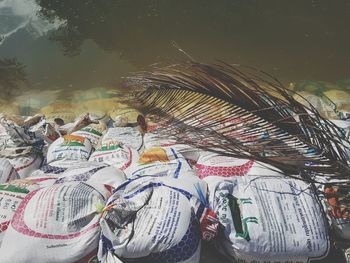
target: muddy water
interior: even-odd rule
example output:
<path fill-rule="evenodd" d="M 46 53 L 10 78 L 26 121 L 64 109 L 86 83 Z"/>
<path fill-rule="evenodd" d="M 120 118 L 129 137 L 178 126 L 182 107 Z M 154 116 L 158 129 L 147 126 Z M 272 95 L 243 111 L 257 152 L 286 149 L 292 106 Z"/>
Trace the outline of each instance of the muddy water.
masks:
<path fill-rule="evenodd" d="M 121 78 L 131 72 L 147 68 L 151 64 L 157 62 L 169 63 L 186 59 L 171 43 L 175 41 L 179 46 L 197 60 L 212 62 L 218 59 L 231 63 L 240 63 L 260 68 L 273 74 L 287 84 L 292 81 L 307 80 L 321 80 L 333 82 L 350 78 L 350 2 L 345 0 L 329 1 L 312 0 L 284 1 L 268 0 L 264 1 L 252 0 L 200 0 L 187 1 L 183 0 L 171 1 L 147 0 L 138 2 L 118 0 L 0 0 L 0 78 L 1 98 L 11 98 L 26 92 L 30 94 L 45 91 L 59 91 L 59 97 L 68 98 L 71 91 L 102 87 L 116 89 L 120 88 Z"/>

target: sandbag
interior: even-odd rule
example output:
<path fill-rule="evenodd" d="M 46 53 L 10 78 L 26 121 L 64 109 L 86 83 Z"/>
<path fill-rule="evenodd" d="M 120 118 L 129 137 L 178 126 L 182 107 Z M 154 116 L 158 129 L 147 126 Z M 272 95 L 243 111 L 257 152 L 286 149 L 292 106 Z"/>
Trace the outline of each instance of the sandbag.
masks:
<path fill-rule="evenodd" d="M 72 133 L 72 135 L 75 135 L 83 137 L 89 140 L 92 146 L 92 147 L 96 147 L 100 141 L 102 137 L 104 130 L 106 130 L 106 126 L 104 124 L 104 129 L 102 124 L 100 127 L 96 125 L 91 125 L 89 126 L 84 128 L 78 131 Z"/>
<path fill-rule="evenodd" d="M 34 134 L 36 138 L 40 138 L 41 139 L 47 143 L 50 144 L 60 137 L 58 130 L 56 130 L 55 125 L 52 123 L 48 123 L 44 117 L 41 121 L 31 127 L 30 127 L 29 131 L 33 133 Z"/>
<path fill-rule="evenodd" d="M 336 109 L 341 112 L 348 113 L 350 113 L 350 92 L 345 90 L 337 89 L 332 89 L 324 92 L 324 95 L 336 105 Z"/>
<path fill-rule="evenodd" d="M 105 140 L 101 145 L 97 147 L 96 151 L 91 154 L 89 161 L 93 161 L 107 164 L 122 170 L 129 168 L 132 164 L 138 160 L 138 152 L 132 148 L 121 144 L 119 141 L 113 140 Z"/>
<path fill-rule="evenodd" d="M 102 138 L 102 143 L 105 143 L 106 141 L 115 140 L 120 142 L 127 146 L 137 150 L 141 149 L 143 142 L 142 136 L 138 128 L 134 127 L 119 127 L 117 128 L 109 128 Z"/>
<path fill-rule="evenodd" d="M 49 178 L 44 179 L 42 178 L 35 178 L 31 179 L 15 180 L 5 184 L 0 184 L 0 246 L 1 248 L 2 241 L 11 221 L 16 210 L 26 195 L 32 191 L 44 187 L 53 183 L 53 181 Z"/>
<path fill-rule="evenodd" d="M 96 184 L 107 185 L 116 188 L 120 185 L 126 181 L 126 177 L 124 173 L 120 170 L 102 163 L 92 162 L 80 162 L 69 168 L 60 175 L 56 181 L 56 183 L 61 183 L 77 181 L 82 182 L 86 182 L 92 184 Z"/>
<path fill-rule="evenodd" d="M 88 113 L 90 118 L 93 122 L 100 122 L 106 124 L 109 122 L 110 118 L 108 114 L 104 111 L 92 110 L 88 108 L 82 108 L 84 109 L 79 109 L 81 112 L 79 116 L 74 120 L 77 121 L 83 117 L 84 117 L 85 114 Z"/>
<path fill-rule="evenodd" d="M 123 108 L 119 108 L 114 110 L 109 111 L 109 115 L 113 122 L 117 120 L 118 117 L 121 117 L 125 119 L 129 124 L 133 123 L 137 123 L 137 118 L 139 115 L 143 115 L 137 110 L 132 108 L 130 108 L 125 105 Z"/>
<path fill-rule="evenodd" d="M 69 168 L 74 166 L 82 162 L 81 160 L 68 160 L 62 159 L 64 160 L 60 160 L 54 161 L 48 164 L 46 163 L 38 170 L 34 171 L 31 175 L 31 177 L 35 176 L 39 176 L 43 177 L 48 176 L 54 177 L 58 177 L 65 171 Z"/>
<path fill-rule="evenodd" d="M 183 139 L 180 143 L 175 137 L 171 136 L 165 136 L 165 135 L 158 132 L 159 128 L 152 133 L 149 132 L 144 134 L 144 145 L 145 149 L 150 149 L 156 147 L 170 147 L 174 149 L 178 152 L 184 157 L 188 160 L 192 162 L 196 162 L 198 160 L 199 156 L 199 150 L 196 148 L 185 143 L 188 140 L 192 140 L 190 134 L 183 134 Z"/>
<path fill-rule="evenodd" d="M 96 187 L 80 182 L 70 182 L 68 183 L 58 184 L 36 190 L 28 194 L 21 203 L 17 209 L 3 240 L 2 246 L 0 248 L 1 260 L 5 263 L 15 262 L 19 263 L 31 261 L 32 262 L 58 262 L 67 263 L 77 261 L 89 254 L 97 248 L 99 236 L 99 221 L 100 215 L 97 207 L 102 207 L 109 193 L 106 189 Z"/>
<path fill-rule="evenodd" d="M 301 82 L 291 83 L 290 88 L 298 92 L 301 96 L 309 101 L 317 110 L 322 116 L 327 118 L 334 119 L 347 119 L 350 111 L 350 102 L 349 104 L 350 95 L 349 91 L 342 87 L 335 84 L 321 81 L 303 81 Z M 308 106 L 308 103 L 298 95 L 295 95 L 294 98 L 300 102 Z M 340 82 L 337 84 L 341 84 Z"/>
<path fill-rule="evenodd" d="M 185 158 L 172 147 L 165 147 L 163 148 L 157 147 L 146 150 L 140 157 L 139 161 L 128 168 L 125 172 L 129 177 L 140 176 L 148 176 L 163 177 L 163 176 L 176 178 L 180 178 L 190 176 L 194 176 L 194 172 L 189 164 Z"/>
<path fill-rule="evenodd" d="M 108 262 L 112 259 L 120 258 L 124 262 L 133 262 L 176 263 L 180 262 L 193 263 L 199 262 L 201 241 L 199 218 L 192 203 L 197 201 L 196 185 L 205 194 L 205 186 L 199 179 L 193 178 L 187 181 L 170 178 L 161 179 L 148 177 L 129 181 L 115 191 L 108 202 L 101 220 L 101 234 L 98 257 L 101 262 Z"/>
<path fill-rule="evenodd" d="M 20 117 L 18 120 L 14 119 L 18 116 L 8 116 L 0 115 L 0 122 L 4 130 L 2 132 L 2 137 L 6 138 L 5 144 L 3 148 L 12 148 L 25 146 L 33 143 L 36 141 L 33 135 L 34 134 L 29 133 L 27 129 L 21 126 L 24 122 L 24 119 Z M 16 123 L 18 122 L 19 124 Z"/>
<path fill-rule="evenodd" d="M 4 150 L 7 146 L 7 142 L 11 139 L 9 134 L 7 132 L 6 128 L 1 123 L 0 121 L 0 151 Z"/>
<path fill-rule="evenodd" d="M 8 159 L 11 164 L 15 169 L 21 179 L 25 178 L 31 175 L 31 173 L 38 169 L 39 169 L 40 166 L 43 160 L 41 154 L 34 153 L 30 153 L 25 155 L 13 158 L 8 158 Z"/>
<path fill-rule="evenodd" d="M 56 160 L 64 159 L 71 160 L 87 160 L 92 152 L 92 148 L 91 144 L 89 140 L 81 136 L 73 135 L 66 135 L 61 137 L 51 144 L 48 149 L 47 156 L 47 163 L 50 163 Z"/>
<path fill-rule="evenodd" d="M 19 179 L 20 178 L 18 174 L 15 169 L 9 161 L 8 159 L 4 158 L 0 158 L 0 184 L 6 183 L 15 179 Z"/>
<path fill-rule="evenodd" d="M 217 214 L 224 229 L 215 243 L 220 252 L 233 261 L 252 263 L 279 262 L 308 262 L 312 259 L 318 259 L 326 256 L 329 249 L 329 243 L 324 215 L 311 187 L 306 182 L 282 177 L 268 177 L 245 176 L 233 178 L 229 181 L 223 181 L 215 188 L 215 193 L 209 201 L 212 208 Z"/>

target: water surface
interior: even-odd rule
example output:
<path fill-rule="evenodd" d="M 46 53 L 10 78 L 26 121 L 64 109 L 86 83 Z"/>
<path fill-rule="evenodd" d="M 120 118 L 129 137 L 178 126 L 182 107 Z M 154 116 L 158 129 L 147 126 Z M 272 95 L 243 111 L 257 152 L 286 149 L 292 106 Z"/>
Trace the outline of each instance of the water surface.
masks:
<path fill-rule="evenodd" d="M 27 98 L 32 94 L 57 90 L 54 97 L 69 98 L 72 91 L 102 87 L 116 89 L 121 87 L 121 77 L 139 70 L 147 69 L 149 65 L 158 62 L 169 63 L 187 58 L 171 44 L 174 40 L 178 45 L 198 61 L 213 62 L 217 60 L 254 66 L 271 73 L 286 83 L 303 80 L 318 80 L 335 82 L 350 78 L 350 2 L 346 0 L 264 0 L 178 0 L 174 1 L 148 0 L 141 1 L 109 0 L 0 0 L 0 80 L 1 98 L 11 98 L 24 93 Z"/>

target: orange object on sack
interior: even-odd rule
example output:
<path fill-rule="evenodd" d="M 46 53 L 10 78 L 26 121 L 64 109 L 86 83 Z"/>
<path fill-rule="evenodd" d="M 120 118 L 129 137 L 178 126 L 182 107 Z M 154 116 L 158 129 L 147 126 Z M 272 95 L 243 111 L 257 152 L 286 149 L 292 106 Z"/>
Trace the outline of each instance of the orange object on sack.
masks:
<path fill-rule="evenodd" d="M 152 148 L 144 152 L 141 156 L 139 160 L 139 163 L 145 164 L 154 162 L 158 161 L 163 162 L 168 162 L 170 161 L 165 150 L 159 147 L 154 147 L 156 148 Z"/>

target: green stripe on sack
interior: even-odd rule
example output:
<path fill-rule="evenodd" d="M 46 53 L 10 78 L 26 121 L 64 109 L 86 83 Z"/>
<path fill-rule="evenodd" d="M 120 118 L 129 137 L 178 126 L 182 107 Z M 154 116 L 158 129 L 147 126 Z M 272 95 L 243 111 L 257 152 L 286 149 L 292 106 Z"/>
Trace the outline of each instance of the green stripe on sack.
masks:
<path fill-rule="evenodd" d="M 98 136 L 102 136 L 102 133 L 92 128 L 84 128 L 80 130 L 83 131 L 91 133 Z"/>
<path fill-rule="evenodd" d="M 0 185 L 0 191 L 5 191 L 17 193 L 23 193 L 28 194 L 30 191 L 28 189 L 15 186 L 16 185 L 6 184 L 2 184 L 4 185 Z"/>

